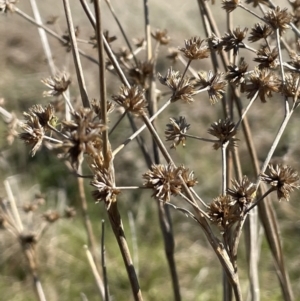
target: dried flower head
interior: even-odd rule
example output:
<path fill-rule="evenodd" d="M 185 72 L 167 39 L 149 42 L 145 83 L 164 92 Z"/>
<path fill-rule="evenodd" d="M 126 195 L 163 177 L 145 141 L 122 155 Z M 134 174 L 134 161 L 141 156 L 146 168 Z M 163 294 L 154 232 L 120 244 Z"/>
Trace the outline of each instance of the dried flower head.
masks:
<path fill-rule="evenodd" d="M 67 52 L 70 52 L 72 48 L 71 42 L 69 34 L 69 32 L 67 29 L 63 35 L 62 34 L 62 39 L 65 40 L 60 43 L 65 47 Z M 78 37 L 80 32 L 79 27 L 80 26 L 77 26 L 74 28 L 75 36 Z"/>
<path fill-rule="evenodd" d="M 94 98 L 91 102 L 91 106 L 93 110 L 99 119 L 100 120 L 102 120 L 102 113 L 101 106 L 100 102 L 95 99 Z M 114 111 L 115 107 L 115 106 L 112 102 L 108 101 L 107 104 L 107 111 L 108 115 L 112 113 Z"/>
<path fill-rule="evenodd" d="M 49 223 L 53 223 L 57 221 L 60 217 L 60 215 L 57 211 L 53 210 L 49 210 L 43 214 L 43 218 Z"/>
<path fill-rule="evenodd" d="M 223 73 L 219 72 L 215 74 L 214 75 L 212 71 L 207 72 L 209 73 L 198 73 L 199 80 L 197 78 L 195 86 L 199 87 L 200 90 L 207 88 L 208 93 L 211 104 L 215 104 L 218 100 L 222 99 L 223 96 L 225 92 L 224 88 L 226 87 L 227 83 L 224 79 L 223 77 Z"/>
<path fill-rule="evenodd" d="M 109 31 L 107 30 L 106 29 L 103 33 L 105 39 L 108 44 L 110 44 L 116 40 L 117 40 L 117 37 L 115 36 L 111 36 L 109 35 Z M 98 47 L 96 34 L 90 37 L 90 42 L 93 44 L 93 48 L 97 48 Z"/>
<path fill-rule="evenodd" d="M 174 64 L 178 59 L 179 54 L 179 50 L 175 48 L 170 48 L 168 49 L 169 55 L 168 53 L 167 58 L 171 60 Z"/>
<path fill-rule="evenodd" d="M 166 29 L 164 30 L 156 29 L 155 32 L 152 32 L 151 35 L 154 39 L 162 45 L 167 45 L 169 43 L 170 39 L 171 38 L 167 35 L 167 31 Z"/>
<path fill-rule="evenodd" d="M 143 37 L 141 38 L 133 38 L 132 40 L 134 44 L 137 48 L 144 48 L 146 44 L 145 38 Z"/>
<path fill-rule="evenodd" d="M 290 23 L 291 22 L 293 18 L 291 14 L 287 11 L 287 8 L 282 9 L 278 6 L 274 9 L 272 9 L 267 12 L 264 16 L 264 20 L 275 30 L 279 29 L 280 36 L 284 33 L 286 29 L 290 28 L 289 22 Z"/>
<path fill-rule="evenodd" d="M 72 218 L 75 217 L 77 213 L 75 208 L 73 207 L 66 207 L 64 211 L 64 217 L 70 219 L 68 218 Z"/>
<path fill-rule="evenodd" d="M 123 85 L 122 85 L 120 89 L 120 94 L 118 95 L 114 95 L 113 94 L 112 99 L 126 110 L 137 116 L 141 116 L 145 114 L 146 112 L 147 103 L 144 94 L 144 90 L 142 90 L 137 86 L 133 86 L 129 88 Z"/>
<path fill-rule="evenodd" d="M 281 82 L 276 74 L 272 72 L 268 69 L 264 69 L 260 70 L 256 68 L 255 68 L 253 72 L 250 76 L 249 81 L 244 85 L 243 86 L 243 91 L 247 93 L 248 93 L 247 98 L 252 99 L 258 92 L 258 96 L 264 104 L 266 101 L 266 96 L 268 97 L 272 97 L 272 92 L 276 93 L 280 91 L 281 83 Z"/>
<path fill-rule="evenodd" d="M 242 31 L 240 27 L 238 27 L 232 31 L 230 31 L 223 36 L 221 40 L 223 42 L 221 42 L 223 46 L 225 51 L 229 51 L 233 49 L 235 54 L 236 54 L 238 50 L 240 45 L 246 36 L 248 29 L 249 28 L 244 28 Z"/>
<path fill-rule="evenodd" d="M 121 47 L 117 53 L 115 54 L 118 60 L 122 63 L 126 63 L 130 61 L 133 57 L 132 53 L 129 49 L 125 47 Z"/>
<path fill-rule="evenodd" d="M 247 72 L 248 66 L 243 57 L 242 57 L 238 66 L 234 65 L 229 65 L 228 67 L 228 71 L 225 77 L 225 79 L 236 86 L 241 84 L 244 83 L 245 79 L 245 73 Z"/>
<path fill-rule="evenodd" d="M 213 49 L 213 50 L 218 52 L 220 54 L 222 52 L 223 48 L 223 43 L 222 39 L 221 39 L 213 33 L 212 34 L 208 39 L 208 42 L 211 49 Z"/>
<path fill-rule="evenodd" d="M 185 40 L 185 47 L 183 48 L 179 48 L 179 49 L 185 56 L 187 58 L 190 60 L 202 59 L 207 58 L 209 57 L 210 51 L 208 45 L 202 45 L 205 40 L 201 40 L 201 38 L 199 37 L 192 37 L 191 39 L 187 40 Z"/>
<path fill-rule="evenodd" d="M 146 90 L 148 87 L 148 79 L 152 76 L 153 72 L 153 63 L 151 59 L 150 61 L 138 62 L 138 64 L 132 68 L 128 69 L 128 73 L 131 84 L 136 85 L 140 85 L 140 86 L 145 88 Z"/>
<path fill-rule="evenodd" d="M 269 164 L 268 169 L 266 173 L 261 174 L 261 180 L 266 183 L 272 185 L 277 191 L 277 196 L 279 201 L 283 199 L 289 201 L 290 197 L 290 193 L 295 189 L 299 189 L 300 185 L 298 172 L 289 166 L 278 164 L 280 165 L 275 165 Z"/>
<path fill-rule="evenodd" d="M 166 124 L 167 128 L 165 131 L 166 141 L 173 141 L 172 145 L 171 143 L 171 148 L 177 149 L 175 148 L 181 143 L 184 147 L 185 145 L 186 137 L 183 135 L 186 133 L 190 126 L 186 121 L 185 117 L 180 116 L 178 119 L 172 118 L 168 119 L 170 120 L 170 124 Z"/>
<path fill-rule="evenodd" d="M 58 96 L 60 95 L 67 90 L 71 82 L 70 78 L 68 73 L 64 72 L 58 72 L 53 78 L 51 75 L 51 77 L 44 79 L 43 79 L 40 81 L 46 85 L 51 90 L 43 92 L 43 96 Z"/>
<path fill-rule="evenodd" d="M 223 0 L 222 3 L 222 8 L 226 10 L 226 12 L 230 13 L 231 12 L 237 8 L 239 4 L 240 0 Z"/>
<path fill-rule="evenodd" d="M 254 8 L 255 7 L 256 7 L 260 4 L 264 5 L 269 6 L 269 1 L 267 0 L 246 0 L 246 4 L 252 4 Z"/>
<path fill-rule="evenodd" d="M 64 134 L 67 138 L 64 139 L 62 144 L 58 146 L 62 149 L 65 156 L 70 159 L 72 166 L 77 170 L 83 159 L 84 154 L 87 154 L 92 157 L 97 156 L 102 150 L 102 145 L 101 132 L 106 128 L 101 121 L 96 121 L 94 117 L 94 111 L 88 108 L 81 108 L 81 109 L 72 113 L 73 120 L 63 122 L 63 130 Z"/>
<path fill-rule="evenodd" d="M 42 127 L 46 127 L 49 124 L 53 126 L 53 122 L 55 122 L 57 121 L 57 117 L 55 116 L 55 112 L 54 107 L 50 104 L 49 104 L 44 108 L 40 105 L 36 105 L 32 106 L 29 110 L 31 115 L 35 115 L 37 116 Z"/>
<path fill-rule="evenodd" d="M 17 0 L 1 0 L 0 3 L 0 12 L 7 13 L 7 11 L 14 12 L 15 10 L 15 4 L 19 1 Z"/>
<path fill-rule="evenodd" d="M 175 167 L 172 163 L 167 165 L 152 165 L 151 169 L 144 174 L 143 175 L 144 180 L 145 178 L 144 186 L 150 188 L 154 190 L 153 196 L 160 200 L 164 202 L 169 202 L 171 195 L 177 195 L 181 192 L 182 186 L 182 181 L 179 177 L 184 175 L 186 184 L 191 186 L 195 184 L 196 182 L 193 177 L 193 172 L 189 173 L 183 166 L 179 167 Z"/>
<path fill-rule="evenodd" d="M 22 207 L 23 211 L 26 213 L 36 211 L 38 207 L 38 204 L 34 203 L 25 203 Z"/>
<path fill-rule="evenodd" d="M 237 131 L 234 122 L 227 118 L 228 119 L 222 120 L 221 119 L 212 124 L 208 131 L 208 133 L 216 137 L 219 141 L 215 143 L 214 144 L 213 146 L 216 150 L 220 148 L 224 144 L 228 142 L 229 141 L 228 147 L 234 147 L 236 146 L 236 142 L 239 139 L 233 138 L 236 135 Z"/>
<path fill-rule="evenodd" d="M 26 132 L 20 134 L 19 137 L 27 144 L 32 145 L 31 153 L 33 157 L 34 156 L 37 150 L 41 147 L 45 133 L 44 129 L 41 125 L 37 116 L 35 115 L 31 115 L 24 112 L 24 115 L 27 120 L 26 123 L 21 123 L 20 127 Z"/>
<path fill-rule="evenodd" d="M 93 180 L 89 183 L 93 186 L 97 188 L 97 190 L 93 191 L 92 194 L 96 201 L 96 202 L 100 202 L 102 201 L 106 204 L 107 210 L 109 209 L 112 203 L 116 201 L 116 197 L 120 192 L 120 190 L 116 189 L 114 184 L 114 180 L 112 175 L 107 169 L 103 168 L 102 170 L 99 169 L 95 174 Z"/>
<path fill-rule="evenodd" d="M 256 185 L 248 180 L 247 176 L 243 176 L 242 180 L 238 181 L 236 180 L 232 180 L 232 188 L 228 188 L 227 192 L 232 198 L 233 199 L 237 201 L 240 206 L 242 210 L 246 209 L 253 201 L 256 195 Z"/>
<path fill-rule="evenodd" d="M 298 73 L 285 72 L 285 83 L 286 84 L 282 85 L 282 93 L 287 97 L 292 97 L 294 102 L 295 101 L 298 100 L 298 99 L 300 95 L 300 78 Z"/>
<path fill-rule="evenodd" d="M 215 224 L 223 231 L 230 228 L 234 223 L 240 219 L 240 212 L 239 207 L 236 201 L 235 201 L 228 195 L 221 195 L 214 199 L 213 198 L 213 202 L 209 205 L 208 214 L 212 222 Z"/>
<path fill-rule="evenodd" d="M 167 70 L 167 74 L 164 78 L 159 72 L 157 76 L 161 84 L 168 86 L 172 91 L 173 92 L 172 97 L 172 102 L 174 102 L 180 99 L 188 103 L 189 103 L 193 102 L 194 88 L 189 79 L 185 78 L 182 79 L 182 77 L 179 72 L 180 71 L 175 71 L 171 68 Z"/>
<path fill-rule="evenodd" d="M 261 39 L 265 39 L 270 35 L 272 34 L 273 30 L 268 24 L 264 24 L 256 23 L 251 29 L 250 35 L 248 39 L 251 42 L 255 42 Z"/>
<path fill-rule="evenodd" d="M 262 46 L 257 52 L 257 56 L 258 57 L 254 58 L 254 61 L 259 63 L 258 68 L 262 69 L 265 68 L 275 69 L 279 64 L 278 55 L 279 55 L 278 48 L 276 48 L 276 47 L 271 50 L 270 49 L 268 46 Z"/>
<path fill-rule="evenodd" d="M 298 55 L 295 51 L 291 51 L 289 54 L 289 55 L 291 59 L 292 60 L 288 63 L 297 69 L 300 69 L 300 55 Z"/>

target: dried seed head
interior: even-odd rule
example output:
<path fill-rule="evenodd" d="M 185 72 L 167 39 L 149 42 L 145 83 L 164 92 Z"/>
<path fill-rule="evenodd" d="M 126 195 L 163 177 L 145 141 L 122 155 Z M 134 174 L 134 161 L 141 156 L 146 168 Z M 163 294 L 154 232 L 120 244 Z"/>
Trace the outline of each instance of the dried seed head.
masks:
<path fill-rule="evenodd" d="M 266 68 L 275 69 L 279 65 L 279 61 L 277 58 L 279 54 L 278 49 L 279 48 L 273 48 L 272 52 L 268 46 L 262 46 L 257 52 L 257 56 L 258 57 L 254 58 L 254 61 L 259 63 L 258 68 L 261 69 Z"/>
<path fill-rule="evenodd" d="M 167 34 L 167 30 L 164 30 L 156 29 L 155 32 L 152 32 L 151 35 L 154 39 L 162 45 L 167 45 L 169 43 L 170 39 L 170 38 Z"/>
<path fill-rule="evenodd" d="M 181 192 L 182 186 L 182 182 L 179 176 L 182 176 L 187 185 L 193 186 L 197 182 L 194 178 L 193 172 L 188 172 L 183 166 L 179 167 L 175 167 L 172 163 L 168 165 L 152 165 L 151 169 L 143 175 L 144 180 L 145 178 L 144 186 L 150 188 L 154 190 L 153 196 L 160 200 L 164 202 L 169 202 L 171 195 L 177 195 Z"/>
<path fill-rule="evenodd" d="M 220 54 L 222 52 L 223 48 L 223 41 L 213 33 L 212 34 L 208 39 L 208 42 L 211 49 L 213 49 L 213 50 L 218 52 Z"/>
<path fill-rule="evenodd" d="M 19 239 L 22 246 L 25 247 L 28 245 L 30 245 L 34 246 L 37 242 L 37 235 L 33 233 L 22 233 L 19 235 Z"/>
<path fill-rule="evenodd" d="M 36 209 L 37 211 L 38 205 L 34 203 L 25 203 L 22 207 L 23 211 L 26 213 L 30 212 L 34 212 Z"/>
<path fill-rule="evenodd" d="M 298 99 L 300 95 L 300 78 L 298 73 L 285 72 L 285 84 L 281 86 L 283 87 L 281 89 L 283 94 L 287 97 L 292 97 L 294 102 L 295 101 L 298 100 Z"/>
<path fill-rule="evenodd" d="M 41 147 L 42 143 L 45 133 L 44 129 L 39 122 L 39 118 L 35 115 L 31 115 L 24 112 L 24 115 L 27 120 L 26 123 L 23 123 L 19 126 L 26 132 L 19 134 L 19 138 L 23 140 L 27 144 L 32 145 L 31 153 L 33 157 L 34 156 L 37 150 Z"/>
<path fill-rule="evenodd" d="M 102 120 L 102 113 L 101 106 L 100 102 L 95 99 L 94 98 L 91 102 L 91 106 L 94 112 L 97 116 L 99 120 Z M 115 108 L 115 105 L 111 102 L 108 101 L 107 104 L 107 111 L 108 115 L 112 113 Z"/>
<path fill-rule="evenodd" d="M 65 34 L 62 35 L 62 39 L 63 39 L 65 40 L 60 43 L 65 47 L 67 52 L 70 52 L 72 48 L 71 42 L 69 34 L 69 31 L 67 30 L 66 29 Z M 75 36 L 78 37 L 80 32 L 79 27 L 80 26 L 77 26 L 74 28 Z"/>
<path fill-rule="evenodd" d="M 157 76 L 161 84 L 168 86 L 171 89 L 173 93 L 172 98 L 172 102 L 174 102 L 180 99 L 188 103 L 194 102 L 192 97 L 194 93 L 194 88 L 189 79 L 184 78 L 183 81 L 179 71 L 175 71 L 171 68 L 167 70 L 167 74 L 164 78 L 159 72 Z"/>
<path fill-rule="evenodd" d="M 290 193 L 295 189 L 299 189 L 300 185 L 298 172 L 289 166 L 278 164 L 280 165 L 275 165 L 269 164 L 268 169 L 266 173 L 261 174 L 261 180 L 266 183 L 272 185 L 277 191 L 277 196 L 279 201 L 283 200 L 289 201 L 290 197 Z"/>
<path fill-rule="evenodd" d="M 137 48 L 144 48 L 146 44 L 145 39 L 146 38 L 133 38 L 132 40 L 134 44 Z"/>
<path fill-rule="evenodd" d="M 230 13 L 231 12 L 237 8 L 239 4 L 240 0 L 223 0 L 222 3 L 222 8 L 226 10 L 226 12 Z"/>
<path fill-rule="evenodd" d="M 0 3 L 0 12 L 7 13 L 7 11 L 14 12 L 15 10 L 15 4 L 19 1 L 17 0 L 1 0 Z"/>
<path fill-rule="evenodd" d="M 248 39 L 249 41 L 254 42 L 255 42 L 261 39 L 265 39 L 270 35 L 272 34 L 273 30 L 269 25 L 265 24 L 256 23 L 251 29 L 250 35 Z"/>
<path fill-rule="evenodd" d="M 31 115 L 35 115 L 37 116 L 42 127 L 46 127 L 48 124 L 53 125 L 53 121 L 57 121 L 57 117 L 55 116 L 55 112 L 54 107 L 50 104 L 49 104 L 44 108 L 40 105 L 36 105 L 32 106 L 29 110 Z"/>
<path fill-rule="evenodd" d="M 49 210 L 43 214 L 43 218 L 49 223 L 53 223 L 57 221 L 60 217 L 59 213 L 57 211 L 53 210 Z"/>
<path fill-rule="evenodd" d="M 213 202 L 209 205 L 208 214 L 212 222 L 218 226 L 221 230 L 222 231 L 224 231 L 232 226 L 235 222 L 239 220 L 241 215 L 240 212 L 239 207 L 236 201 L 235 201 L 228 195 L 221 195 L 219 196 L 213 200 Z"/>
<path fill-rule="evenodd" d="M 137 86 L 133 86 L 129 88 L 123 85 L 122 85 L 120 89 L 120 94 L 118 95 L 114 95 L 113 94 L 112 99 L 126 110 L 137 116 L 141 116 L 145 114 L 147 110 L 145 110 L 148 105 L 145 98 L 144 94 L 144 90 L 139 90 L 141 89 Z"/>
<path fill-rule="evenodd" d="M 66 207 L 64 211 L 64 217 L 70 219 L 68 218 L 72 218 L 75 217 L 77 213 L 75 208 L 73 207 Z"/>
<path fill-rule="evenodd" d="M 242 210 L 246 209 L 248 205 L 250 205 L 253 201 L 256 195 L 256 185 L 248 180 L 247 176 L 243 176 L 242 180 L 238 181 L 236 180 L 232 180 L 232 188 L 228 188 L 227 192 L 233 199 L 237 201 L 240 206 Z"/>
<path fill-rule="evenodd" d="M 220 148 L 224 144 L 228 142 L 229 140 L 229 144 L 228 147 L 234 147 L 236 146 L 236 142 L 239 139 L 233 138 L 236 135 L 237 131 L 234 122 L 227 118 L 226 120 L 218 120 L 218 122 L 214 122 L 208 130 L 208 133 L 214 136 L 220 140 L 213 145 L 213 146 L 216 150 Z"/>
<path fill-rule="evenodd" d="M 150 61 L 140 62 L 138 62 L 137 66 L 132 67 L 134 68 L 129 69 L 128 74 L 130 79 L 130 83 L 134 85 L 139 85 L 144 88 L 147 89 L 149 84 L 148 83 L 148 79 L 152 76 L 153 72 L 153 63 L 150 59 Z"/>
<path fill-rule="evenodd" d="M 256 94 L 258 91 L 258 95 L 262 102 L 265 103 L 266 101 L 266 96 L 268 97 L 272 97 L 272 92 L 276 93 L 280 91 L 281 83 L 281 82 L 276 74 L 272 72 L 271 73 L 269 69 L 264 69 L 260 70 L 256 68 L 253 73 L 251 73 L 249 80 L 244 86 L 243 84 L 243 91 L 249 94 L 247 96 L 248 99 L 252 99 Z"/>
<path fill-rule="evenodd" d="M 289 55 L 291 59 L 292 60 L 288 63 L 297 69 L 300 69 L 300 55 L 298 55 L 295 51 L 291 51 L 289 54 Z"/>
<path fill-rule="evenodd" d="M 229 81 L 231 83 L 237 86 L 241 84 L 245 81 L 245 73 L 247 72 L 248 64 L 245 62 L 243 56 L 240 61 L 239 66 L 233 65 L 228 66 L 228 71 L 225 77 L 225 79 Z"/>
<path fill-rule="evenodd" d="M 246 0 L 246 4 L 252 4 L 254 8 L 255 7 L 256 7 L 260 4 L 267 6 L 269 6 L 269 1 L 267 0 Z"/>
<path fill-rule="evenodd" d="M 63 143 L 59 147 L 63 150 L 63 154 L 70 159 L 72 166 L 77 170 L 83 159 L 84 154 L 88 154 L 89 156 L 94 157 L 101 153 L 102 149 L 102 140 L 101 135 L 102 131 L 106 128 L 101 121 L 97 122 L 94 118 L 94 114 L 93 110 L 86 108 L 82 108 L 72 114 L 73 120 L 63 122 L 63 132 L 68 138 L 64 139 Z"/>
<path fill-rule="evenodd" d="M 267 12 L 264 17 L 264 20 L 275 30 L 279 29 L 280 36 L 284 33 L 286 29 L 290 28 L 289 22 L 290 23 L 291 22 L 293 17 L 292 16 L 287 10 L 287 8 L 282 9 L 278 6 L 274 9 L 272 9 Z"/>
<path fill-rule="evenodd" d="M 43 79 L 40 81 L 46 85 L 46 86 L 50 88 L 50 90 L 48 91 L 44 91 L 43 94 L 44 98 L 46 96 L 58 96 L 60 95 L 67 90 L 71 82 L 70 78 L 68 73 L 64 72 L 58 72 L 53 78 L 52 76 L 48 78 L 44 79 Z"/>
<path fill-rule="evenodd" d="M 246 36 L 248 29 L 249 28 L 245 28 L 242 30 L 239 28 L 241 27 L 238 27 L 232 31 L 230 31 L 223 36 L 221 40 L 221 42 L 223 46 L 225 51 L 229 51 L 232 49 L 234 49 L 234 53 L 236 54 L 240 45 Z"/>
<path fill-rule="evenodd" d="M 171 60 L 174 64 L 178 59 L 179 54 L 179 50 L 175 48 L 170 48 L 168 49 L 169 55 L 168 53 L 167 58 Z"/>
<path fill-rule="evenodd" d="M 218 100 L 222 99 L 223 96 L 225 92 L 224 88 L 226 87 L 227 83 L 224 79 L 223 77 L 223 73 L 219 72 L 215 74 L 214 75 L 211 70 L 207 73 L 198 73 L 199 80 L 197 78 L 195 86 L 199 87 L 200 90 L 209 87 L 207 91 L 208 91 L 209 99 L 212 105 L 219 101 Z"/>
<path fill-rule="evenodd" d="M 208 45 L 202 45 L 204 41 L 199 37 L 192 37 L 191 39 L 187 40 L 185 40 L 185 47 L 183 48 L 179 48 L 179 49 L 185 56 L 187 58 L 190 60 L 192 60 L 208 58 L 209 56 L 210 51 Z"/>
<path fill-rule="evenodd" d="M 105 204 L 108 211 L 112 203 L 116 201 L 116 197 L 120 192 L 121 191 L 115 188 L 115 187 L 113 178 L 111 174 L 107 169 L 103 168 L 102 170 L 98 170 L 94 175 L 94 176 L 93 180 L 89 183 L 93 186 L 97 188 L 97 190 L 93 191 L 92 194 L 96 201 L 97 202 L 101 202 L 102 200 Z"/>
<path fill-rule="evenodd" d="M 172 118 L 170 118 L 170 124 L 166 124 L 167 128 L 165 131 L 166 141 L 173 141 L 172 145 L 171 143 L 171 148 L 177 149 L 175 148 L 181 143 L 184 147 L 185 145 L 186 137 L 183 135 L 186 133 L 190 126 L 186 121 L 185 117 L 180 116 L 178 119 Z"/>

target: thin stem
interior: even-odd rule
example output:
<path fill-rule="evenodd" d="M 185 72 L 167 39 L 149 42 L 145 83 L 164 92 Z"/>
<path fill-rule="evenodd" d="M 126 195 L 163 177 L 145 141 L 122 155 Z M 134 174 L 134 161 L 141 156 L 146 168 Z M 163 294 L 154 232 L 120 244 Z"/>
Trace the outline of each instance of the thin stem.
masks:
<path fill-rule="evenodd" d="M 263 18 L 258 15 L 252 10 L 251 10 L 239 3 L 238 6 L 254 16 L 259 19 L 265 23 L 267 23 Z"/>
<path fill-rule="evenodd" d="M 198 140 L 208 142 L 215 143 L 220 141 L 216 139 L 215 140 L 213 139 L 204 138 L 193 135 L 190 135 L 185 133 L 181 133 L 182 136 L 187 137 Z"/>
<path fill-rule="evenodd" d="M 251 209 L 252 209 L 256 206 L 257 206 L 259 202 L 260 202 L 268 195 L 272 192 L 276 190 L 276 187 L 270 187 L 269 190 L 268 190 L 254 203 L 249 207 L 247 209 L 245 212 L 246 215 Z"/>
<path fill-rule="evenodd" d="M 285 85 L 285 77 L 283 65 L 282 53 L 281 48 L 280 39 L 280 35 L 279 28 L 277 28 L 276 31 L 276 38 L 278 50 L 279 56 L 280 68 L 282 80 L 282 84 L 284 88 Z"/>
<path fill-rule="evenodd" d="M 227 173 L 227 167 L 226 152 L 227 144 L 228 146 L 229 142 L 228 140 L 227 142 L 222 144 L 221 153 L 222 151 L 222 195 L 226 195 L 227 187 L 227 181 L 226 177 Z"/>
<path fill-rule="evenodd" d="M 206 208 L 210 208 L 211 207 L 207 205 L 200 197 L 195 191 L 192 187 L 190 189 L 199 202 Z"/>
<path fill-rule="evenodd" d="M 42 27 L 38 27 L 38 30 L 44 51 L 50 70 L 52 76 L 54 76 L 56 72 L 56 68 L 54 63 L 50 46 L 45 31 Z M 35 0 L 30 0 L 30 2 L 34 16 L 35 19 L 38 24 L 42 24 L 42 20 L 40 14 Z"/>
<path fill-rule="evenodd" d="M 106 125 L 108 124 L 107 107 L 107 102 L 105 76 L 105 66 L 104 53 L 102 28 L 102 24 L 100 4 L 100 0 L 94 0 L 94 4 L 96 19 L 96 33 L 98 49 L 99 69 L 99 76 L 100 80 L 99 85 L 100 93 L 101 115 L 102 122 Z M 110 146 L 108 138 L 108 131 L 106 128 L 102 133 L 103 147 L 103 151 L 104 161 L 107 169 L 110 164 L 111 158 L 110 153 Z"/>
<path fill-rule="evenodd" d="M 64 44 L 68 42 L 56 33 L 47 27 L 43 25 L 38 23 L 31 17 L 19 9 L 20 8 L 15 7 L 14 9 L 16 13 L 28 21 L 32 24 L 40 28 L 43 28 L 45 31 L 46 32 L 57 39 Z M 94 63 L 98 64 L 98 62 L 93 58 L 84 53 L 82 50 L 78 49 L 80 55 L 86 58 Z"/>
<path fill-rule="evenodd" d="M 274 153 L 281 138 L 288 123 L 290 118 L 292 115 L 293 111 L 289 112 L 289 105 L 287 101 L 285 103 L 286 105 L 285 116 L 283 121 L 273 142 L 266 158 L 261 169 L 261 172 L 259 173 L 264 173 Z M 259 176 L 256 183 L 257 190 L 261 181 L 260 177 Z"/>
<path fill-rule="evenodd" d="M 241 115 L 239 120 L 235 126 L 235 129 L 239 129 L 238 128 L 243 120 L 244 120 L 245 117 L 250 108 L 256 99 L 258 95 L 259 91 L 259 89 L 252 98 L 246 108 L 243 112 L 242 115 Z"/>
<path fill-rule="evenodd" d="M 23 224 L 21 219 L 20 216 L 16 203 L 14 196 L 12 192 L 11 187 L 8 180 L 7 179 L 3 182 L 7 195 L 8 199 L 10 203 L 11 208 L 15 223 L 16 223 L 16 227 L 20 233 L 24 230 Z"/>
<path fill-rule="evenodd" d="M 136 65 L 138 65 L 138 62 L 132 47 L 127 36 L 123 27 L 119 20 L 119 19 L 116 14 L 111 4 L 110 0 L 105 0 L 106 3 L 110 10 L 110 11 L 114 18 L 120 30 L 122 35 L 125 40 L 126 44 L 130 51 L 132 55 Z"/>
<path fill-rule="evenodd" d="M 114 158 L 119 151 L 120 151 L 130 142 L 137 136 L 147 127 L 145 123 L 143 126 L 142 126 L 134 133 L 128 138 L 117 148 L 113 151 L 112 155 L 113 155 Z M 169 106 L 171 102 L 171 99 L 169 99 L 154 115 L 150 118 L 149 119 L 150 122 L 154 120 L 157 116 Z"/>
<path fill-rule="evenodd" d="M 84 107 L 89 108 L 90 108 L 90 103 L 88 97 L 85 83 L 82 68 L 80 59 L 78 49 L 75 32 L 70 8 L 69 0 L 63 0 L 66 19 L 67 21 L 70 39 L 70 40 L 72 47 L 73 58 L 77 76 L 77 80 L 79 87 L 82 102 Z"/>
<path fill-rule="evenodd" d="M 111 129 L 108 135 L 110 136 L 117 127 L 119 124 L 123 119 L 126 115 L 127 113 L 127 111 L 124 111 L 121 116 Z"/>
<path fill-rule="evenodd" d="M 92 255 L 87 245 L 85 245 L 83 246 L 86 252 L 86 255 L 94 277 L 97 285 L 98 290 L 100 293 L 100 297 L 101 295 L 102 300 L 106 300 L 105 298 L 105 294 L 102 280 L 100 276 L 96 266 Z"/>
<path fill-rule="evenodd" d="M 101 238 L 101 256 L 102 266 L 103 278 L 105 294 L 105 301 L 109 301 L 109 293 L 108 282 L 106 264 L 106 259 L 105 252 L 106 254 L 105 245 L 105 222 L 106 221 L 102 220 L 101 225 L 102 225 Z"/>

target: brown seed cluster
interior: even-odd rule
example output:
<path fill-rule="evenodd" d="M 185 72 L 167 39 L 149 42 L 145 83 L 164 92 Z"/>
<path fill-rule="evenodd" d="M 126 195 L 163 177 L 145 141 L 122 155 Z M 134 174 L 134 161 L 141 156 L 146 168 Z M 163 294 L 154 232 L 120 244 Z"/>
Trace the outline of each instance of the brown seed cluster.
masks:
<path fill-rule="evenodd" d="M 167 165 L 152 165 L 151 169 L 143 175 L 144 180 L 145 178 L 144 187 L 150 188 L 154 190 L 154 194 L 152 196 L 163 202 L 169 202 L 172 195 L 177 195 L 181 193 L 182 189 L 182 178 L 188 187 L 194 186 L 197 182 L 192 171 L 191 172 L 187 169 L 182 166 L 176 168 L 172 163 Z"/>
<path fill-rule="evenodd" d="M 295 189 L 299 189 L 300 185 L 298 172 L 293 169 L 292 167 L 284 165 L 278 164 L 280 165 L 274 165 L 270 164 L 266 173 L 261 174 L 261 180 L 266 183 L 274 187 L 277 192 L 277 196 L 279 201 L 284 200 L 289 201 L 290 197 L 290 193 Z"/>
<path fill-rule="evenodd" d="M 167 127 L 165 131 L 166 141 L 173 141 L 173 142 L 170 147 L 176 149 L 176 147 L 180 144 L 185 145 L 186 138 L 184 134 L 186 133 L 190 126 L 186 121 L 185 117 L 180 116 L 178 119 L 174 118 L 170 118 L 170 123 L 165 126 Z"/>
<path fill-rule="evenodd" d="M 229 119 L 221 120 L 221 119 L 212 124 L 208 131 L 208 133 L 218 138 L 218 142 L 214 143 L 213 147 L 216 150 L 220 148 L 229 141 L 228 147 L 232 148 L 236 146 L 236 141 L 238 141 L 238 139 L 233 137 L 236 135 L 237 131 L 235 125 L 236 124 Z"/>

